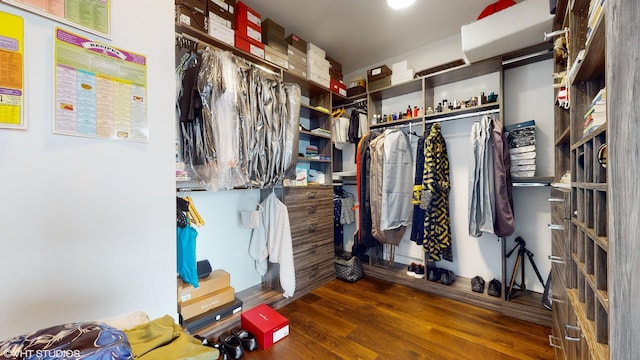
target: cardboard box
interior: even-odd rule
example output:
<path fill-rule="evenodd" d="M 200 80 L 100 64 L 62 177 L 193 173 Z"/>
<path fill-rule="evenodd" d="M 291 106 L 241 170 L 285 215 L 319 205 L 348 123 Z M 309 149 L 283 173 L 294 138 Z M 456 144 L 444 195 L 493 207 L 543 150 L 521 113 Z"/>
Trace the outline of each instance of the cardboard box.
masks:
<path fill-rule="evenodd" d="M 233 301 L 235 297 L 235 292 L 233 287 L 228 286 L 211 294 L 178 304 L 179 312 L 183 319 L 186 320 L 193 318 L 215 308 L 229 303 Z"/>
<path fill-rule="evenodd" d="M 185 25 L 201 31 L 207 33 L 208 31 L 208 23 L 206 15 L 198 9 L 193 8 L 189 8 L 183 5 L 177 5 L 175 10 L 176 16 L 176 22 L 181 25 Z"/>
<path fill-rule="evenodd" d="M 270 46 L 273 50 L 278 52 L 282 54 L 283 56 L 287 56 L 288 57 L 287 49 L 288 45 L 285 40 L 284 38 L 277 37 L 269 35 L 265 36 L 264 30 L 262 36 L 263 40 L 263 44 Z"/>
<path fill-rule="evenodd" d="M 345 97 L 347 96 L 347 90 L 346 85 L 341 82 L 337 80 L 331 79 L 330 82 L 330 89 L 334 92 Z"/>
<path fill-rule="evenodd" d="M 317 74 L 319 73 L 309 72 L 307 69 L 307 79 L 320 85 L 326 88 L 330 88 L 330 80 L 328 74 Z"/>
<path fill-rule="evenodd" d="M 223 16 L 235 16 L 236 0 L 208 0 L 208 10 L 215 12 Z"/>
<path fill-rule="evenodd" d="M 325 59 L 326 55 L 326 53 L 324 50 L 312 43 L 308 42 L 307 45 L 307 56 L 309 57 L 314 56 L 318 58 Z"/>
<path fill-rule="evenodd" d="M 261 24 L 264 37 L 267 37 L 267 35 L 274 36 L 285 40 L 285 31 L 283 26 L 277 23 L 268 17 L 267 19 L 263 20 Z"/>
<path fill-rule="evenodd" d="M 264 46 L 265 54 L 265 60 L 266 60 L 285 69 L 288 69 L 288 56 L 287 56 L 267 45 Z"/>
<path fill-rule="evenodd" d="M 235 46 L 240 49 L 253 55 L 260 58 L 264 59 L 264 44 L 253 41 L 245 38 L 241 36 L 236 32 L 235 37 Z"/>
<path fill-rule="evenodd" d="M 307 78 L 306 64 L 300 64 L 296 62 L 289 60 L 288 67 L 289 71 L 294 74 L 304 79 L 308 79 Z"/>
<path fill-rule="evenodd" d="M 355 86 L 347 89 L 347 97 L 350 97 L 362 94 L 366 92 L 366 87 L 364 86 Z"/>
<path fill-rule="evenodd" d="M 391 86 L 391 76 L 387 76 L 373 81 L 369 81 L 368 86 L 369 86 L 368 90 L 370 91 L 374 91 Z"/>
<path fill-rule="evenodd" d="M 220 306 L 187 320 L 180 319 L 180 324 L 192 333 L 224 319 L 234 314 L 242 312 L 243 301 L 235 297 L 234 302 Z"/>
<path fill-rule="evenodd" d="M 294 62 L 302 64 L 306 66 L 307 58 L 306 52 L 301 51 L 293 46 L 294 45 L 288 45 L 287 52 L 289 56 L 289 61 L 294 61 Z"/>
<path fill-rule="evenodd" d="M 367 78 L 369 82 L 370 82 L 384 78 L 389 76 L 393 74 L 391 70 L 388 66 L 384 65 L 378 67 L 371 69 L 367 71 Z"/>
<path fill-rule="evenodd" d="M 241 328 L 246 330 L 255 335 L 259 347 L 263 349 L 267 349 L 280 340 L 289 335 L 289 323 L 286 318 L 266 304 L 262 304 L 242 313 L 241 318 Z"/>
<path fill-rule="evenodd" d="M 178 290 L 177 299 L 178 303 L 181 303 L 205 296 L 230 286 L 230 275 L 226 271 L 218 269 L 214 271 L 207 277 L 199 280 L 199 287 L 196 288 L 189 284 L 183 282 L 182 278 L 178 278 L 177 285 Z"/>
<path fill-rule="evenodd" d="M 303 39 L 294 34 L 289 34 L 286 38 L 288 44 L 292 45 L 295 48 L 299 50 L 304 53 L 308 52 L 307 51 L 307 42 Z"/>
<path fill-rule="evenodd" d="M 202 14 L 206 14 L 207 12 L 207 0 L 175 0 L 175 5 L 179 5 L 196 11 Z"/>
<path fill-rule="evenodd" d="M 247 19 L 242 19 L 238 18 L 236 22 L 236 33 L 240 36 L 250 40 L 254 40 L 255 42 L 262 43 L 262 35 L 261 28 L 253 23 L 246 20 Z"/>
<path fill-rule="evenodd" d="M 236 21 L 246 21 L 251 23 L 261 28 L 261 15 L 257 12 L 245 4 L 241 1 L 238 1 L 236 5 Z"/>
<path fill-rule="evenodd" d="M 209 35 L 231 46 L 235 46 L 235 31 L 232 29 L 215 21 L 211 16 L 209 19 L 209 27 L 208 31 Z"/>
<path fill-rule="evenodd" d="M 223 16 L 218 13 L 210 11 L 209 14 L 209 22 L 215 22 L 220 24 L 230 29 L 235 30 L 236 26 L 235 21 L 235 17 L 233 16 Z"/>

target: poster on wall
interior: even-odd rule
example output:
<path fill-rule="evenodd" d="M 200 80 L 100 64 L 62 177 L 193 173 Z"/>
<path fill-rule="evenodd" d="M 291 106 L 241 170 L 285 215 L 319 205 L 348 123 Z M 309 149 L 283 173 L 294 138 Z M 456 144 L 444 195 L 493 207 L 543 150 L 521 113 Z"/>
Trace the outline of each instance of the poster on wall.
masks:
<path fill-rule="evenodd" d="M 54 133 L 58 134 L 142 142 L 148 142 L 146 70 L 146 57 L 105 44 L 88 39 L 56 27 L 55 36 L 54 84 L 55 102 Z"/>
<path fill-rule="evenodd" d="M 24 71 L 23 38 L 24 34 L 23 19 L 18 16 L 2 12 L 0 12 L 0 128 L 26 129 L 26 122 L 24 118 Z"/>
<path fill-rule="evenodd" d="M 75 27 L 93 34 L 107 38 L 110 38 L 110 14 L 111 0 L 0 0 L 2 2 L 14 6 L 67 25 Z"/>

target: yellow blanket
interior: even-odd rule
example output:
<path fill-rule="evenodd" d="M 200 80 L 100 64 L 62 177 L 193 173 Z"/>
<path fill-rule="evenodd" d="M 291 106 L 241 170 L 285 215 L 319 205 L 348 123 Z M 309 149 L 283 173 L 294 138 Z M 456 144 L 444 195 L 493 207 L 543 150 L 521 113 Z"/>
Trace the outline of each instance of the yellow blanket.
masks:
<path fill-rule="evenodd" d="M 196 339 L 185 332 L 180 327 L 170 315 L 165 316 L 154 320 L 150 322 L 125 331 L 135 359 L 150 360 L 164 360 L 168 359 L 183 360 L 203 360 L 218 359 L 219 354 L 218 350 L 210 347 L 204 346 Z"/>

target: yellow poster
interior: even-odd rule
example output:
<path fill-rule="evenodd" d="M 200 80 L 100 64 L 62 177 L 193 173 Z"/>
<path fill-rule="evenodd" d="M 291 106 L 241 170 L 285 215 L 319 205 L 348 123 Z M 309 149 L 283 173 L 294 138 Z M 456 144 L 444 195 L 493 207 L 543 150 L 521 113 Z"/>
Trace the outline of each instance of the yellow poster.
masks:
<path fill-rule="evenodd" d="M 0 12 L 0 127 L 5 128 L 14 128 L 23 129 L 27 127 L 23 115 L 24 101 L 24 72 L 23 49 L 23 39 L 24 33 L 23 20 L 21 17 L 3 12 Z"/>

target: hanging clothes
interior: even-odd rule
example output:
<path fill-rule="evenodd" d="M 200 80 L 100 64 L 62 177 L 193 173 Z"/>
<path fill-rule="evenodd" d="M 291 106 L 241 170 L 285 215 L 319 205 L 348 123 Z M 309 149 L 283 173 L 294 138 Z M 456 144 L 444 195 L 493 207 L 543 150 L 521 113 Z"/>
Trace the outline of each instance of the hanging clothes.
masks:
<path fill-rule="evenodd" d="M 382 201 L 382 184 L 384 164 L 384 142 L 385 132 L 371 141 L 369 145 L 370 151 L 370 166 L 369 185 L 370 197 L 371 219 L 371 228 L 373 237 L 381 243 L 386 243 L 385 235 L 380 228 L 380 224 Z"/>
<path fill-rule="evenodd" d="M 377 240 L 373 237 L 372 228 L 371 197 L 370 187 L 371 171 L 371 153 L 370 146 L 371 140 L 379 136 L 379 132 L 371 132 L 363 137 L 359 143 L 356 156 L 357 176 L 356 178 L 358 191 L 359 217 L 358 243 L 366 248 L 376 247 L 378 244 Z"/>
<path fill-rule="evenodd" d="M 474 123 L 471 132 L 471 148 L 469 172 L 469 235 L 473 237 L 480 237 L 483 232 L 494 233 L 495 192 L 494 181 L 494 174 L 493 151 L 491 148 L 491 120 L 488 116 L 484 116 L 481 120 Z"/>
<path fill-rule="evenodd" d="M 333 139 L 335 148 L 339 150 L 343 150 L 345 144 L 349 142 L 349 129 L 350 119 L 343 117 L 333 117 L 332 121 Z"/>
<path fill-rule="evenodd" d="M 380 229 L 384 232 L 388 242 L 394 245 L 398 245 L 411 219 L 412 211 L 411 201 L 412 195 L 412 183 L 411 176 L 413 172 L 411 146 L 407 135 L 399 129 L 387 129 L 385 132 L 383 149 L 382 193 L 381 206 Z"/>
<path fill-rule="evenodd" d="M 424 161 L 425 157 L 424 152 L 424 145 L 426 137 L 425 134 L 428 134 L 431 128 L 431 124 L 427 124 L 422 136 L 419 137 L 417 142 L 416 157 L 416 165 L 412 198 L 413 212 L 412 226 L 410 240 L 415 242 L 418 245 L 422 245 L 424 237 L 424 229 L 425 211 L 419 206 L 423 188 L 422 184 L 424 167 Z"/>
<path fill-rule="evenodd" d="M 271 192 L 260 205 L 263 207 L 260 225 L 253 231 L 249 248 L 249 253 L 255 261 L 256 269 L 260 275 L 265 275 L 267 271 L 267 261 L 280 264 L 279 271 L 280 285 L 284 291 L 283 296 L 288 297 L 293 296 L 296 287 L 294 263 L 292 245 L 292 238 L 287 207 L 278 199 L 274 192 Z"/>
<path fill-rule="evenodd" d="M 444 259 L 453 262 L 452 247 L 452 242 L 449 211 L 449 199 L 450 187 L 448 155 L 445 140 L 441 133 L 441 125 L 437 123 L 432 125 L 430 132 L 425 141 L 424 150 L 425 160 L 423 174 L 423 189 L 421 195 L 420 207 L 425 211 L 424 232 L 423 246 L 427 253 L 430 260 L 438 261 Z"/>
<path fill-rule="evenodd" d="M 495 209 L 494 230 L 496 235 L 500 237 L 504 237 L 512 235 L 515 230 L 515 221 L 513 209 L 512 186 L 511 171 L 510 173 L 511 164 L 507 140 L 501 120 L 497 118 L 493 120 L 493 127 L 492 136 L 494 163 Z"/>
<path fill-rule="evenodd" d="M 185 283 L 189 283 L 196 288 L 199 287 L 198 275 L 197 272 L 196 249 L 196 244 L 197 230 L 189 225 L 185 227 L 177 227 L 177 272 Z"/>
<path fill-rule="evenodd" d="M 334 211 L 333 213 L 334 217 L 333 221 L 334 225 L 334 251 L 337 255 L 343 247 L 344 239 L 344 232 L 343 225 L 341 222 L 342 209 L 342 205 L 341 198 L 335 195 L 334 194 L 333 203 L 333 207 Z"/>

